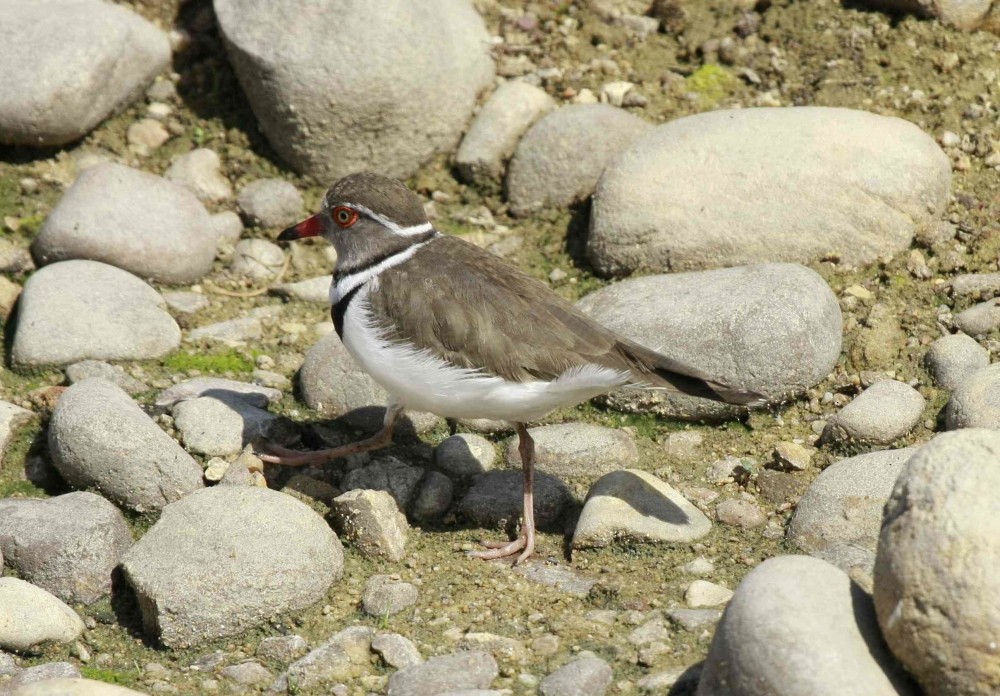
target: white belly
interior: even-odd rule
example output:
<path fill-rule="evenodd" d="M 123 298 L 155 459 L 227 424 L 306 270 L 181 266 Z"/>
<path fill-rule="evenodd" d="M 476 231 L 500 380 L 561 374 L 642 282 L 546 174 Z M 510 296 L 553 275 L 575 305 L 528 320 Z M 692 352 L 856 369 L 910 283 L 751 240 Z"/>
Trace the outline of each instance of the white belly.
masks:
<path fill-rule="evenodd" d="M 516 422 L 536 421 L 557 408 L 574 405 L 627 383 L 630 375 L 598 365 L 586 365 L 568 370 L 553 381 L 513 382 L 478 371 L 454 366 L 426 350 L 418 350 L 414 346 L 384 340 L 379 329 L 372 328 L 368 306 L 368 294 L 378 279 L 374 279 L 359 290 L 345 313 L 343 328 L 343 343 L 363 369 L 408 409 L 431 412 L 443 417 L 466 418 L 483 418 Z"/>

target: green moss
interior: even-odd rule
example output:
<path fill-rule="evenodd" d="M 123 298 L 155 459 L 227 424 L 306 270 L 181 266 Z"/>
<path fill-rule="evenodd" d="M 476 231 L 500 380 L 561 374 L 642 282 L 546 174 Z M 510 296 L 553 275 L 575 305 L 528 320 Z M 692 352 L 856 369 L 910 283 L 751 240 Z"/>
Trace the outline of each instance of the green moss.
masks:
<path fill-rule="evenodd" d="M 163 361 L 164 367 L 175 372 L 186 372 L 192 370 L 216 374 L 229 372 L 238 373 L 250 373 L 254 368 L 252 357 L 234 350 L 218 353 L 200 353 L 180 352 L 169 355 Z"/>
<path fill-rule="evenodd" d="M 39 230 L 47 216 L 43 214 L 37 214 L 21 218 L 20 223 L 20 232 L 26 236 L 33 237 Z"/>
<path fill-rule="evenodd" d="M 740 84 L 738 79 L 718 64 L 710 63 L 701 67 L 684 80 L 689 91 L 697 93 L 705 100 L 713 104 L 723 98 L 727 93 L 731 92 Z"/>
<path fill-rule="evenodd" d="M 136 682 L 138 675 L 134 672 L 130 672 L 89 666 L 83 665 L 80 669 L 82 676 L 86 678 L 112 684 L 126 686 L 132 685 Z"/>

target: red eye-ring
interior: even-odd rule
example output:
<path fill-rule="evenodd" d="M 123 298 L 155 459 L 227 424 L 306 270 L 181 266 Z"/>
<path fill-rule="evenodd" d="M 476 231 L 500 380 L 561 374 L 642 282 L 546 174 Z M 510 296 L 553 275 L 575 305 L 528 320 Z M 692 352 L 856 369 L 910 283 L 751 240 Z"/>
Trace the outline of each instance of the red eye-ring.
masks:
<path fill-rule="evenodd" d="M 359 217 L 358 212 L 349 207 L 343 206 L 337 206 L 331 211 L 331 215 L 335 223 L 342 228 L 347 229 L 356 223 Z"/>

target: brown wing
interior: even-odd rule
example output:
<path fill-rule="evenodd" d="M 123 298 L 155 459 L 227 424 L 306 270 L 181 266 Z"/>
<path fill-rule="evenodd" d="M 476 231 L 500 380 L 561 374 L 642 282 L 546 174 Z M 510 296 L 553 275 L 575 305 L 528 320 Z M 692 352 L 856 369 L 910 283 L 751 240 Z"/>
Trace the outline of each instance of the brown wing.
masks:
<path fill-rule="evenodd" d="M 368 296 L 373 314 L 386 325 L 392 338 L 408 341 L 460 367 L 479 368 L 512 381 L 551 380 L 576 365 L 595 364 L 631 373 L 636 382 L 719 400 L 744 403 L 754 400 L 740 390 L 734 390 L 697 371 L 621 337 L 587 317 L 544 285 L 493 255 L 457 237 L 444 236 L 419 250 L 407 263 L 384 270 L 379 276 L 379 292 Z"/>

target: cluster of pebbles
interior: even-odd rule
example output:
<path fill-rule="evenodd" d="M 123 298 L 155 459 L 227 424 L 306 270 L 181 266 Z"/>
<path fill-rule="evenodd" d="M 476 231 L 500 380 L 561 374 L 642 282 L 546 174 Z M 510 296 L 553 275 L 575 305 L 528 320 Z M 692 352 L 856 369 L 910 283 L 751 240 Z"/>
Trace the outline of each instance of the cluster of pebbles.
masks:
<path fill-rule="evenodd" d="M 213 691 L 406 695 L 667 693 L 730 694 L 988 694 L 999 690 L 996 482 L 999 486 L 1000 278 L 994 241 L 954 211 L 978 206 L 952 178 L 1000 167 L 984 131 L 929 133 L 922 124 L 865 109 L 781 104 L 762 81 L 787 70 L 780 48 L 763 48 L 764 7 L 735 4 L 726 37 L 700 42 L 701 70 L 665 73 L 655 86 L 626 80 L 629 51 L 701 25 L 682 3 L 598 0 L 568 5 L 564 12 L 463 1 L 356 3 L 328 23 L 282 4 L 219 0 L 194 12 L 192 27 L 164 31 L 126 6 L 90 0 L 11 4 L 0 27 L 0 141 L 23 149 L 72 147 L 11 184 L 27 199 L 45 188 L 58 193 L 28 237 L 29 215 L 3 215 L 12 237 L 0 238 L 0 293 L 10 366 L 0 403 L 0 447 L 24 458 L 24 476 L 54 495 L 0 500 L 0 694 L 138 694 L 112 677 L 153 694 Z M 417 178 L 444 152 L 456 177 L 429 192 L 428 214 L 515 261 L 529 240 L 519 230 L 568 210 L 589 216 L 574 259 L 612 282 L 578 299 L 580 309 L 627 337 L 768 398 L 758 414 L 693 397 L 624 390 L 600 399 L 601 416 L 533 426 L 538 458 L 534 512 L 543 533 L 537 558 L 520 568 L 465 559 L 475 529 L 512 531 L 522 504 L 518 454 L 505 424 L 407 413 L 402 446 L 299 472 L 264 466 L 254 453 L 271 443 L 300 448 L 337 445 L 380 426 L 387 394 L 349 357 L 324 310 L 336 254 L 313 244 L 286 251 L 267 238 L 308 213 L 322 191 L 288 172 L 329 182 L 359 168 Z M 248 179 L 231 147 L 189 147 L 152 166 L 186 132 L 171 59 L 189 60 L 216 29 L 257 124 L 283 168 Z M 963 29 L 997 26 L 988 4 L 939 2 L 932 9 L 939 22 Z M 567 70 L 545 57 L 622 36 L 624 47 Z M 108 118 L 135 113 L 140 95 L 147 99 L 119 147 L 92 147 Z M 701 112 L 663 122 L 648 108 L 653 90 Z M 729 79 L 759 91 L 753 100 L 709 111 Z M 140 673 L 108 635 L 148 642 Z M 997 116 L 990 98 L 979 98 L 961 113 L 970 122 Z M 219 376 L 180 366 L 205 354 L 226 363 Z M 554 268 L 548 280 L 568 295 L 583 275 Z M 648 423 L 730 423 L 722 428 L 694 425 L 650 438 Z M 856 35 L 860 46 L 902 30 L 879 26 Z M 496 203 L 470 209 L 443 187 Z M 892 287 L 939 307 L 909 308 Z M 940 55 L 940 71 L 958 70 L 961 56 Z M 617 595 L 638 582 L 646 597 L 625 600 Z M 658 577 L 632 578 L 633 560 Z M 766 53 L 768 71 L 749 62 Z"/>

